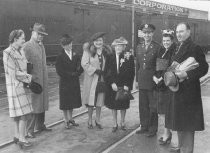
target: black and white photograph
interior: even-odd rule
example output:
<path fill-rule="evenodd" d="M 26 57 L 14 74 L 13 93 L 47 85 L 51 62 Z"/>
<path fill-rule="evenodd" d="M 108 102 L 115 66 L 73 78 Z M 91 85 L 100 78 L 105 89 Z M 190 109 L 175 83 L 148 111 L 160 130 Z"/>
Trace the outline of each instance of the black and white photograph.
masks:
<path fill-rule="evenodd" d="M 210 0 L 0 0 L 0 153 L 210 153 L 210 48 Z"/>

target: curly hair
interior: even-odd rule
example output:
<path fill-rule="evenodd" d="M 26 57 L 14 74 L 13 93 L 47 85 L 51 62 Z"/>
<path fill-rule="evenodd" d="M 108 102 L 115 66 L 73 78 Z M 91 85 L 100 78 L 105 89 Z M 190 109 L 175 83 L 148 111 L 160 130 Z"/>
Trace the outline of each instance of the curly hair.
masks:
<path fill-rule="evenodd" d="M 9 38 L 9 42 L 10 44 L 14 43 L 14 40 L 19 38 L 23 33 L 24 35 L 24 31 L 20 29 L 16 30 L 14 30 L 10 33 Z"/>

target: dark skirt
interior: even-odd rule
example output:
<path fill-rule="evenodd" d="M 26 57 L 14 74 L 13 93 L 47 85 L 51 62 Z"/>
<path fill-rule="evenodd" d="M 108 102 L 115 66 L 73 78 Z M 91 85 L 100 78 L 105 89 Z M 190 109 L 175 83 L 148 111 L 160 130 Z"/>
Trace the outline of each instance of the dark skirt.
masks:
<path fill-rule="evenodd" d="M 156 90 L 155 93 L 155 97 L 157 104 L 157 110 L 158 114 L 166 114 L 167 106 L 169 104 L 170 94 L 169 90 L 167 89 L 163 91 L 161 90 Z"/>
<path fill-rule="evenodd" d="M 78 108 L 82 106 L 81 101 L 81 95 L 79 82 L 80 81 L 76 80 L 75 81 L 76 83 L 73 84 L 73 83 L 68 86 L 66 85 L 61 85 L 61 83 L 59 89 L 60 99 L 60 107 L 58 107 L 62 110 L 68 110 Z M 77 83 L 76 81 L 78 81 Z"/>
<path fill-rule="evenodd" d="M 115 101 L 116 92 L 111 89 L 113 88 L 109 88 L 108 92 L 106 94 L 105 102 L 105 106 L 110 109 L 119 110 L 124 110 L 129 108 L 130 106 L 130 100 L 120 101 Z"/>

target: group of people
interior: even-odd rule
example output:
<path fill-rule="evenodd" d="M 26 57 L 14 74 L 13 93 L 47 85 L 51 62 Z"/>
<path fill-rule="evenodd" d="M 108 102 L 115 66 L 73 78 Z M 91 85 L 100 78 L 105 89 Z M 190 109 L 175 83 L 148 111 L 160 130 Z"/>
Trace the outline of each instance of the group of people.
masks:
<path fill-rule="evenodd" d="M 171 130 L 177 131 L 178 139 L 178 146 L 171 146 L 171 152 L 182 153 L 193 153 L 194 143 L 194 137 L 195 131 L 200 131 L 204 130 L 203 110 L 202 105 L 200 83 L 199 79 L 208 72 L 208 64 L 206 61 L 205 56 L 200 46 L 193 42 L 190 36 L 190 27 L 188 23 L 182 22 L 177 25 L 176 30 L 176 35 L 178 42 L 174 42 L 175 38 L 174 31 L 167 29 L 162 31 L 162 47 L 152 39 L 155 31 L 155 26 L 151 24 L 145 24 L 140 28 L 144 34 L 143 37 L 145 41 L 137 46 L 136 55 L 136 73 L 139 90 L 139 105 L 140 123 L 141 127 L 140 130 L 136 131 L 137 134 L 144 134 L 148 137 L 153 137 L 156 133 L 158 129 L 158 114 L 165 123 L 164 133 L 159 139 L 160 145 L 165 145 L 170 143 L 172 138 Z M 198 66 L 189 68 L 193 62 Z M 192 63 L 188 61 L 193 61 Z"/>
<path fill-rule="evenodd" d="M 167 29 L 162 31 L 162 46 L 153 40 L 155 26 L 151 24 L 144 24 L 139 28 L 143 33 L 144 41 L 137 46 L 136 53 L 136 78 L 139 90 L 139 102 L 140 128 L 136 133 L 139 134 L 144 134 L 148 137 L 152 137 L 156 135 L 158 128 L 158 113 L 165 122 L 165 127 L 163 135 L 159 139 L 160 146 L 170 143 L 172 136 L 171 130 L 178 132 L 179 146 L 171 148 L 171 151 L 183 153 L 192 153 L 194 145 L 194 133 L 204 129 L 203 113 L 199 78 L 205 75 L 208 70 L 208 66 L 201 48 L 192 41 L 190 37 L 190 26 L 186 23 L 182 22 L 177 25 L 176 29 L 177 43 L 175 41 L 175 35 L 173 30 Z M 119 129 L 126 130 L 125 119 L 126 111 L 130 106 L 130 101 L 132 97 L 130 93 L 133 88 L 133 84 L 135 73 L 134 57 L 127 47 L 128 41 L 123 37 L 118 38 L 113 41 L 110 47 L 105 45 L 104 38 L 107 33 L 101 32 L 96 32 L 83 46 L 83 52 L 82 59 L 72 48 L 72 44 L 73 38 L 67 34 L 62 35 L 60 42 L 62 49 L 56 60 L 56 71 L 60 78 L 59 85 L 60 104 L 59 108 L 63 111 L 64 117 L 64 128 L 69 129 L 73 126 L 79 126 L 72 117 L 73 110 L 82 106 L 82 104 L 86 106 L 88 110 L 88 114 L 87 129 L 93 129 L 94 125 L 99 129 L 103 129 L 100 119 L 101 117 L 101 108 L 104 106 L 112 110 L 113 122 L 112 132 L 116 132 Z M 42 41 L 44 35 L 47 35 L 44 25 L 35 22 L 32 32 L 31 40 L 25 43 L 25 36 L 23 30 L 16 30 L 12 31 L 9 37 L 10 46 L 4 50 L 3 57 L 5 72 L 10 115 L 14 120 L 16 124 L 14 141 L 22 147 L 32 146 L 25 137 L 35 138 L 34 129 L 41 131 L 48 131 L 52 130 L 45 127 L 44 120 L 45 112 L 48 108 L 47 81 L 47 74 L 45 50 Z M 165 82 L 165 73 L 171 70 L 175 62 L 179 64 L 186 60 L 188 57 L 193 57 L 199 65 L 197 68 L 186 71 L 172 71 L 175 76 L 176 85 L 167 85 Z M 41 94 L 31 93 L 29 88 L 23 85 L 30 84 L 32 80 L 38 83 L 42 86 L 43 90 Z M 84 71 L 83 90 L 81 95 L 79 77 Z M 27 63 L 32 63 L 33 67 L 30 73 L 27 70 Z M 117 110 L 120 110 L 121 118 L 118 127 Z M 96 114 L 95 123 L 93 123 L 93 111 L 96 107 Z M 27 127 L 27 134 L 24 132 Z"/>

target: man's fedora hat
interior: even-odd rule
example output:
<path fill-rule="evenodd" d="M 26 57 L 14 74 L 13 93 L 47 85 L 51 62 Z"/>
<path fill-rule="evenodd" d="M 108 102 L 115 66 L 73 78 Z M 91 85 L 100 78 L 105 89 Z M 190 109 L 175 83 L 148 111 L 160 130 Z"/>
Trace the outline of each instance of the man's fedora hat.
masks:
<path fill-rule="evenodd" d="M 30 82 L 29 87 L 33 93 L 37 94 L 41 94 L 42 92 L 42 86 L 39 84 L 33 81 L 31 81 L 31 84 Z"/>
<path fill-rule="evenodd" d="M 106 33 L 104 32 L 98 32 L 94 34 L 93 34 L 90 39 L 90 41 L 94 41 L 99 38 L 103 37 Z"/>
<path fill-rule="evenodd" d="M 140 26 L 140 30 L 144 32 L 154 32 L 156 28 L 155 27 L 153 24 L 144 24 Z"/>
<path fill-rule="evenodd" d="M 32 29 L 30 30 L 35 31 L 39 33 L 44 35 L 48 35 L 46 32 L 45 26 L 44 25 L 39 23 L 35 23 Z"/>
<path fill-rule="evenodd" d="M 164 76 L 164 81 L 166 86 L 168 86 L 171 91 L 175 92 L 179 90 L 179 82 L 177 77 L 174 72 L 169 71 L 165 73 Z"/>
<path fill-rule="evenodd" d="M 127 45 L 128 43 L 128 41 L 123 37 L 119 37 L 121 38 L 116 39 L 112 42 L 112 46 L 119 45 Z"/>

